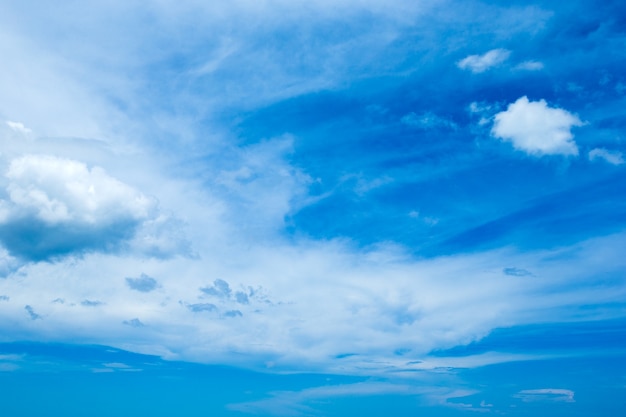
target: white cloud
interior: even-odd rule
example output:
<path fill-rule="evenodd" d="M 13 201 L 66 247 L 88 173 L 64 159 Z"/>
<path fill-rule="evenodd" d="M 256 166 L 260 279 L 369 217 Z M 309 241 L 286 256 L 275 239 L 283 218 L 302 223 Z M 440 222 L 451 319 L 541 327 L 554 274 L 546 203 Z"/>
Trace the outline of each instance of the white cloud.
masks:
<path fill-rule="evenodd" d="M 6 125 L 14 131 L 20 133 L 24 134 L 28 134 L 32 133 L 32 130 L 26 127 L 22 123 L 18 122 L 6 121 Z"/>
<path fill-rule="evenodd" d="M 624 158 L 622 153 L 618 151 L 614 151 L 608 150 L 604 148 L 595 148 L 589 152 L 588 156 L 590 161 L 599 160 L 603 160 L 613 165 L 620 165 L 624 163 Z"/>
<path fill-rule="evenodd" d="M 204 246 L 201 259 L 140 259 L 101 253 L 88 254 L 79 262 L 40 263 L 23 266 L 19 273 L 0 280 L 0 293 L 11 297 L 0 308 L 0 332 L 8 325 L 19 326 L 25 336 L 38 340 L 85 340 L 173 359 L 263 367 L 265 362 L 273 362 L 275 371 L 302 369 L 371 375 L 450 366 L 469 367 L 529 358 L 518 355 L 487 354 L 469 358 L 429 357 L 427 352 L 473 342 L 497 327 L 544 321 L 546 309 L 551 311 L 551 321 L 593 319 L 597 313 L 609 318 L 606 309 L 589 309 L 582 313 L 571 306 L 619 302 L 626 294 L 623 276 L 617 274 L 626 267 L 621 251 L 626 236 L 617 236 L 556 251 L 519 254 L 506 250 L 420 261 L 391 248 L 382 247 L 369 253 L 355 250 L 347 243 L 298 241 L 260 245 L 221 234 L 215 246 Z M 143 274 L 159 277 L 160 290 L 147 292 L 130 291 L 123 277 Z M 533 271 L 533 280 L 528 276 L 502 275 L 503 268 L 519 264 Z M 598 286 L 592 276 L 615 276 L 614 285 Z M 32 320 L 23 306 L 28 305 L 42 320 Z M 102 302 L 96 307 L 80 304 L 88 299 Z M 347 353 L 355 354 L 339 360 L 336 355 Z M 393 354 L 400 348 L 408 349 L 401 355 Z M 45 334 L 36 326 L 45 325 Z M 66 303 L 52 302 L 61 297 Z M 560 287 L 558 292 L 546 290 Z"/>
<path fill-rule="evenodd" d="M 93 249 L 104 249 L 122 240 L 131 238 L 135 229 L 144 221 L 153 217 L 156 210 L 156 202 L 129 186 L 111 177 L 100 167 L 89 168 L 83 163 L 73 160 L 44 155 L 25 155 L 11 161 L 5 176 L 8 181 L 6 188 L 7 199 L 0 200 L 0 229 L 3 233 L 0 239 L 11 254 L 28 259 L 45 259 L 69 253 Z"/>
<path fill-rule="evenodd" d="M 523 96 L 508 106 L 507 110 L 496 114 L 494 118 L 494 124 L 491 132 L 493 136 L 512 142 L 515 149 L 521 150 L 531 155 L 539 156 L 546 155 L 578 155 L 578 149 L 571 132 L 571 127 L 584 125 L 579 118 L 565 110 L 558 108 L 552 108 L 548 106 L 545 100 L 535 101 L 529 101 L 527 97 Z"/>
<path fill-rule="evenodd" d="M 572 390 L 564 389 L 544 388 L 546 389 L 541 389 L 523 390 L 517 393 L 514 397 L 520 399 L 525 402 L 549 401 L 552 402 L 574 402 L 574 396 L 575 394 Z"/>
<path fill-rule="evenodd" d="M 511 53 L 509 50 L 499 48 L 491 50 L 482 55 L 470 55 L 463 59 L 457 62 L 457 66 L 461 69 L 467 69 L 474 73 L 481 73 L 486 71 L 489 69 L 499 65 L 506 61 L 509 57 Z"/>
<path fill-rule="evenodd" d="M 544 68 L 544 64 L 542 62 L 536 61 L 525 61 L 515 66 L 515 69 L 521 70 L 532 71 L 538 71 Z"/>

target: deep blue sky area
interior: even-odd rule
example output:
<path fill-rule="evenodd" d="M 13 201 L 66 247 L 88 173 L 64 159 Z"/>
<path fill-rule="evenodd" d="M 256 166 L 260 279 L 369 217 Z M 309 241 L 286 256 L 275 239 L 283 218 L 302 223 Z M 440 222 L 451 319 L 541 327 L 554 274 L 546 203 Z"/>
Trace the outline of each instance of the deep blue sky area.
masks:
<path fill-rule="evenodd" d="M 626 406 L 626 207 L 626 4 L 622 1 L 361 0 L 97 1 L 81 2 L 0 1 L 0 415 L 13 416 L 346 416 L 622 416 Z"/>

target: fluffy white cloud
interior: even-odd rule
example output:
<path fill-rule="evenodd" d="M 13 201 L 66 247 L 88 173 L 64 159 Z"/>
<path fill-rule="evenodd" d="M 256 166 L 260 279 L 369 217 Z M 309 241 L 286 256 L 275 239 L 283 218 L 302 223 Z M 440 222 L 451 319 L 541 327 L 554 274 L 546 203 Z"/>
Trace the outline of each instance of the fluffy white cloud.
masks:
<path fill-rule="evenodd" d="M 625 162 L 622 153 L 618 151 L 612 151 L 602 148 L 595 148 L 589 152 L 588 156 L 590 161 L 599 160 L 597 159 L 603 160 L 613 165 L 620 165 Z"/>
<path fill-rule="evenodd" d="M 558 108 L 552 108 L 548 106 L 545 100 L 529 101 L 527 97 L 523 96 L 508 106 L 507 110 L 496 114 L 494 118 L 494 124 L 491 132 L 493 136 L 512 142 L 513 146 L 517 149 L 536 156 L 549 155 L 578 155 L 578 149 L 570 129 L 583 124 L 579 118 L 565 110 Z"/>
<path fill-rule="evenodd" d="M 508 50 L 499 48 L 491 50 L 481 55 L 471 55 L 457 62 L 457 66 L 461 69 L 467 69 L 474 73 L 481 73 L 486 71 L 491 68 L 499 65 L 506 61 L 509 57 L 511 52 Z"/>
<path fill-rule="evenodd" d="M 69 253 L 98 248 L 104 249 L 132 236 L 135 229 L 140 223 L 153 217 L 156 210 L 156 202 L 129 186 L 109 176 L 101 167 L 89 168 L 79 161 L 44 155 L 25 155 L 11 161 L 5 176 L 8 183 L 5 190 L 7 198 L 0 200 L 0 229 L 2 233 L 0 240 L 13 255 L 28 259 L 45 259 Z"/>

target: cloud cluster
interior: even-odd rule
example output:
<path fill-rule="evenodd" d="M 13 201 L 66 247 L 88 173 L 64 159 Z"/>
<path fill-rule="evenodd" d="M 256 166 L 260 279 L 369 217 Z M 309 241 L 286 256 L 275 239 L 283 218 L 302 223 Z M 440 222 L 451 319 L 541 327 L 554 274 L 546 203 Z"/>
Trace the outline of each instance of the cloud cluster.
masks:
<path fill-rule="evenodd" d="M 511 142 L 515 148 L 534 156 L 553 155 L 578 155 L 578 149 L 571 132 L 572 127 L 584 125 L 578 117 L 563 109 L 549 107 L 545 100 L 530 101 L 525 95 L 510 104 L 506 110 L 495 115 L 493 127 L 491 131 L 492 135 L 503 140 Z"/>
<path fill-rule="evenodd" d="M 82 253 L 93 250 L 111 250 L 132 237 L 134 232 L 140 224 L 154 216 L 156 205 L 154 201 L 131 187 L 111 177 L 100 167 L 89 167 L 78 161 L 45 155 L 24 155 L 11 161 L 6 174 L 5 198 L 0 200 L 0 240 L 11 255 L 27 260 L 37 261 L 53 259 L 71 253 Z"/>

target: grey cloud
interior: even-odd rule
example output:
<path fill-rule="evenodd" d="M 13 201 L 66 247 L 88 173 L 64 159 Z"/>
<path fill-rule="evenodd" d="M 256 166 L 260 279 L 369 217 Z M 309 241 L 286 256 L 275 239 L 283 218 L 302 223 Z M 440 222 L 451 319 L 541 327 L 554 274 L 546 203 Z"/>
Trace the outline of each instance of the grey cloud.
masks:
<path fill-rule="evenodd" d="M 216 296 L 222 298 L 229 298 L 232 292 L 228 283 L 221 279 L 215 279 L 213 287 L 209 287 L 199 288 L 202 292 L 208 295 Z"/>
<path fill-rule="evenodd" d="M 145 324 L 141 322 L 138 318 L 133 318 L 135 319 L 127 320 L 123 321 L 123 324 L 126 325 L 137 328 L 141 327 L 145 327 Z"/>
<path fill-rule="evenodd" d="M 104 304 L 103 302 L 95 300 L 82 300 L 80 304 L 87 307 L 96 307 Z"/>
<path fill-rule="evenodd" d="M 53 300 L 52 303 L 64 304 L 65 302 L 65 300 L 61 298 L 57 298 Z"/>
<path fill-rule="evenodd" d="M 192 304 L 187 306 L 188 309 L 194 313 L 207 311 L 209 312 L 216 311 L 217 307 L 213 304 L 207 303 L 199 303 L 197 304 Z"/>
<path fill-rule="evenodd" d="M 249 299 L 247 294 L 243 292 L 239 291 L 238 290 L 235 294 L 235 301 L 241 304 L 249 304 Z"/>
<path fill-rule="evenodd" d="M 120 250 L 124 242 L 132 237 L 138 224 L 132 220 L 119 221 L 103 226 L 62 224 L 51 225 L 37 219 L 28 218 L 16 219 L 8 223 L 0 224 L 0 238 L 5 247 L 12 255 L 25 260 L 32 261 L 56 260 L 71 254 L 81 255 L 91 252 L 114 252 Z"/>
<path fill-rule="evenodd" d="M 33 320 L 42 319 L 42 317 L 34 311 L 33 307 L 29 305 L 26 305 L 24 308 L 28 313 L 32 321 Z"/>
<path fill-rule="evenodd" d="M 143 273 L 137 278 L 133 278 L 129 277 L 125 278 L 127 285 L 132 289 L 141 292 L 149 292 L 155 290 L 157 287 L 157 281 L 153 278 Z"/>
<path fill-rule="evenodd" d="M 519 268 L 511 267 L 509 268 L 505 268 L 503 269 L 503 273 L 510 276 L 519 276 L 517 277 L 526 276 L 532 276 L 532 273 L 527 270 Z"/>

